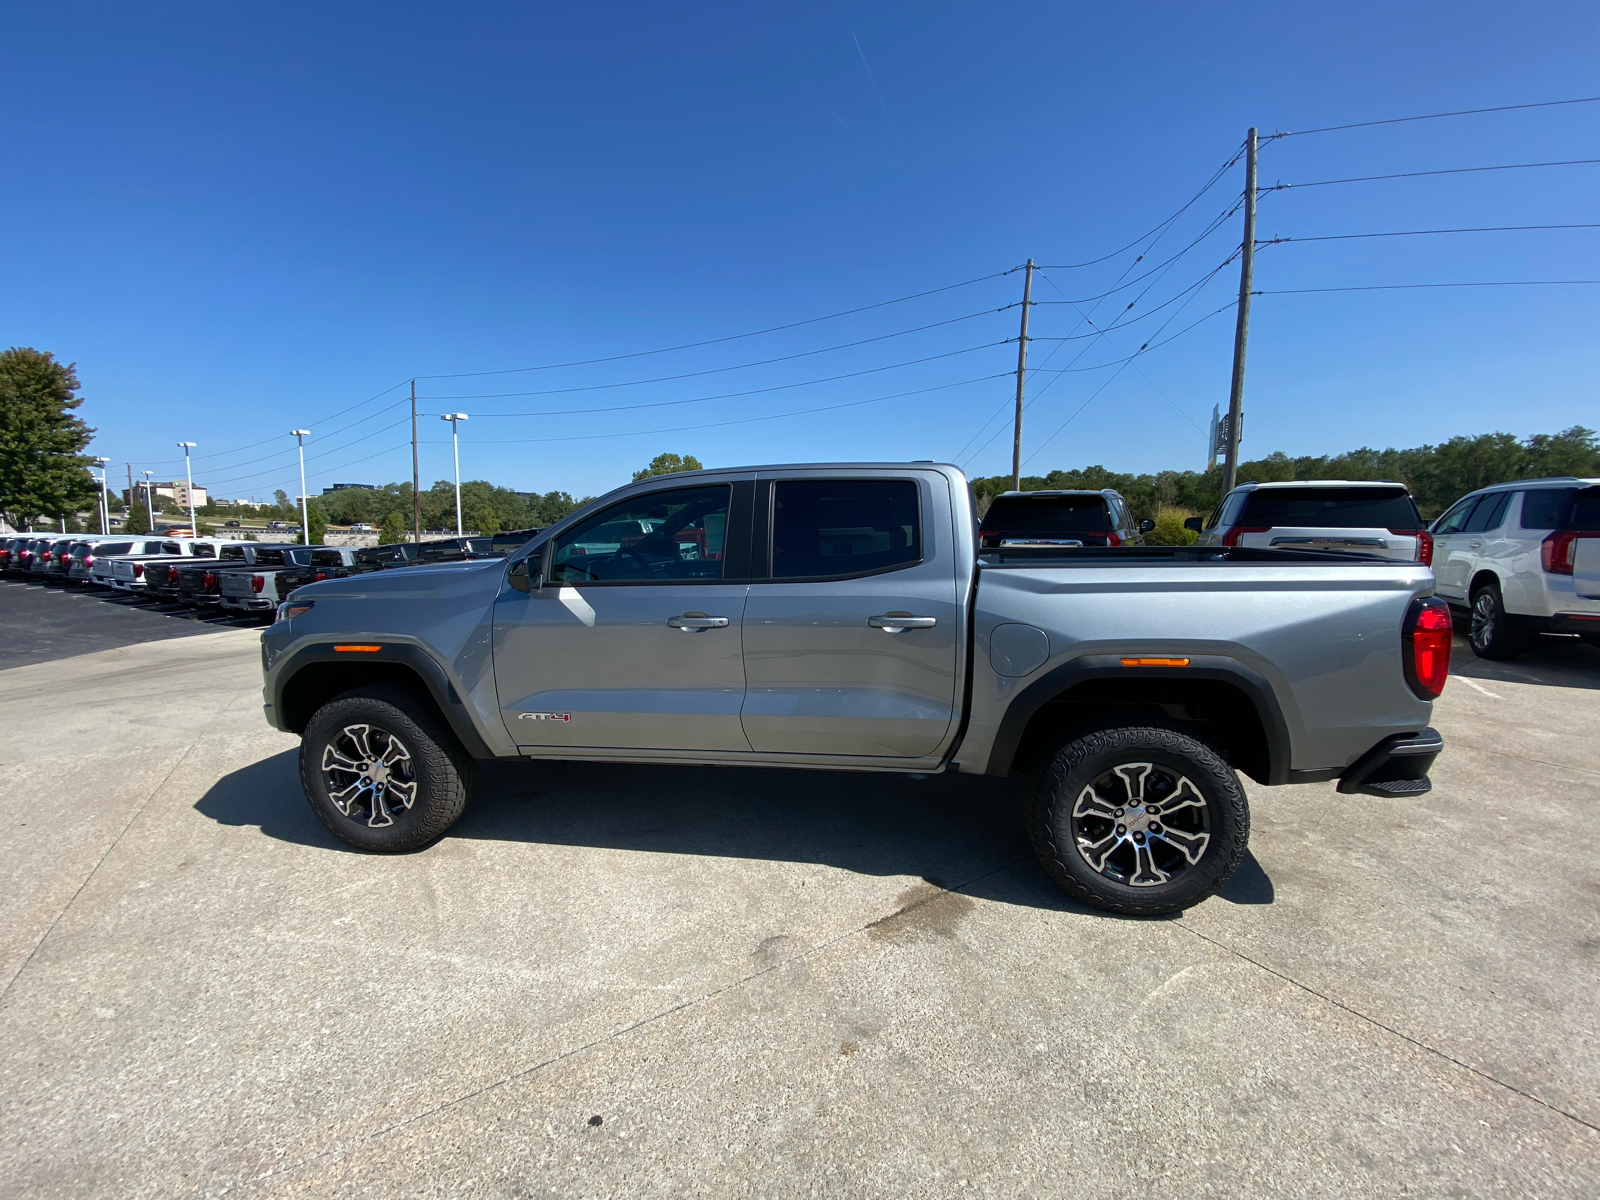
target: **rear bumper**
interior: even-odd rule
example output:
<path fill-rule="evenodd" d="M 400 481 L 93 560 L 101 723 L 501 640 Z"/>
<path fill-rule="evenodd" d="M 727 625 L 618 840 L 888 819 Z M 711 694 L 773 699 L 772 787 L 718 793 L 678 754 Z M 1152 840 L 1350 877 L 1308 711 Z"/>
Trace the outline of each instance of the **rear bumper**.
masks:
<path fill-rule="evenodd" d="M 219 600 L 222 607 L 246 611 L 259 612 L 273 611 L 276 607 L 276 600 L 255 594 L 248 597 L 225 595 Z"/>
<path fill-rule="evenodd" d="M 1360 794 L 1391 798 L 1419 796 L 1432 790 L 1428 772 L 1443 747 L 1443 738 L 1435 729 L 1427 728 L 1418 733 L 1396 735 L 1385 739 L 1346 770 L 1340 778 L 1337 791 L 1347 794 Z"/>

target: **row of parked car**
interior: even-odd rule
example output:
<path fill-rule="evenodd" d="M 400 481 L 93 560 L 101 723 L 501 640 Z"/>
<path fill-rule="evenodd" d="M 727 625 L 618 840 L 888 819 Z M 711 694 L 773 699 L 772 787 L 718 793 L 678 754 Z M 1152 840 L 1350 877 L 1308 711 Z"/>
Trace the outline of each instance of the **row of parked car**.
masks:
<path fill-rule="evenodd" d="M 1337 551 L 1429 565 L 1436 576 L 1436 589 L 1462 621 L 1472 650 L 1483 658 L 1513 658 L 1540 634 L 1575 636 L 1600 646 L 1600 479 L 1557 477 L 1503 483 L 1471 492 L 1429 524 L 1403 485 L 1381 481 L 1324 481 L 1244 484 L 1228 493 L 1210 516 L 1186 521 L 1201 546 L 1278 551 Z M 1031 547 L 1139 546 L 1155 523 L 1133 522 L 1124 499 L 1113 490 L 1008 492 L 996 497 L 980 522 L 980 547 L 993 551 L 1025 551 Z"/>
<path fill-rule="evenodd" d="M 198 609 L 215 608 L 273 618 L 280 602 L 295 588 L 325 579 L 423 564 L 503 556 L 538 533 L 537 529 L 513 531 L 491 537 L 454 538 L 362 548 L 152 535 L 16 535 L 0 539 L 0 574 L 44 583 L 96 588 Z"/>

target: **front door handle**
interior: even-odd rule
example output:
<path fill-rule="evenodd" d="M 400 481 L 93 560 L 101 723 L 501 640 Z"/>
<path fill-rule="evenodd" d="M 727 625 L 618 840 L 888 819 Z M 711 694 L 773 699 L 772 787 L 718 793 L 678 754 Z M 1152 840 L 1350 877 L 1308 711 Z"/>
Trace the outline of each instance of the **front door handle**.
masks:
<path fill-rule="evenodd" d="M 1472 550 L 1476 550 L 1481 549 L 1482 543 L 1481 541 L 1473 541 L 1475 542 L 1470 542 L 1468 548 Z"/>
<path fill-rule="evenodd" d="M 937 623 L 937 618 L 928 616 L 917 616 L 901 613 L 888 614 L 870 617 L 868 621 L 869 626 L 893 633 L 903 632 L 908 630 L 934 628 Z"/>
<path fill-rule="evenodd" d="M 667 624 L 671 627 L 688 632 L 697 632 L 710 629 L 723 628 L 729 626 L 729 618 L 720 616 L 709 616 L 703 613 L 688 613 L 668 618 Z"/>

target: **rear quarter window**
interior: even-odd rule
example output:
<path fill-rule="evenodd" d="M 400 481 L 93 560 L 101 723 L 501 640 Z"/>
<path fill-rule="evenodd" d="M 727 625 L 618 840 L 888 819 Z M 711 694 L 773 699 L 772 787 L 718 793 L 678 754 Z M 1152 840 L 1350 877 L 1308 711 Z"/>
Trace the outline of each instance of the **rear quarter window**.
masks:
<path fill-rule="evenodd" d="M 1578 492 L 1574 501 L 1568 527 L 1583 532 L 1600 532 L 1600 488 L 1591 488 Z"/>
<path fill-rule="evenodd" d="M 279 550 L 258 550 L 255 556 L 255 565 L 262 566 L 279 566 L 284 565 L 285 561 L 284 551 Z"/>
<path fill-rule="evenodd" d="M 1533 530 L 1552 530 L 1563 526 L 1578 494 L 1578 488 L 1544 488 L 1525 492 L 1519 524 L 1521 528 Z"/>
<path fill-rule="evenodd" d="M 1423 524 L 1409 495 L 1403 487 L 1385 488 L 1263 488 L 1252 491 L 1237 524 L 1267 527 L 1421 529 Z"/>
<path fill-rule="evenodd" d="M 237 561 L 241 562 L 245 560 L 245 553 L 243 547 L 233 546 L 222 547 L 218 557 L 220 561 Z"/>
<path fill-rule="evenodd" d="M 343 558 L 338 550 L 318 550 L 312 552 L 310 565 L 317 566 L 337 566 L 343 564 Z"/>

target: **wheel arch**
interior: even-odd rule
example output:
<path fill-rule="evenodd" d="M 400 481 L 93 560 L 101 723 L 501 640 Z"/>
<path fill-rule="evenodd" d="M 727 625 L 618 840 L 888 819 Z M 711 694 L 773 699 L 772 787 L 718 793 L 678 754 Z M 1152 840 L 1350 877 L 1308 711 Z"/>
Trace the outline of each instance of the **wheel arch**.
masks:
<path fill-rule="evenodd" d="M 1142 721 L 1183 729 L 1216 746 L 1235 767 L 1264 785 L 1290 781 L 1290 741 L 1287 723 L 1268 680 L 1237 661 L 1217 656 L 1191 657 L 1188 667 L 1125 667 L 1118 656 L 1089 656 L 1057 667 L 1021 691 L 1008 706 L 992 748 L 986 774 L 999 775 L 1030 768 L 1051 745 L 1068 734 Z"/>
<path fill-rule="evenodd" d="M 1505 586 L 1497 571 L 1487 567 L 1480 567 L 1475 570 L 1469 582 L 1467 589 L 1467 600 L 1470 605 L 1473 596 L 1486 584 L 1492 584 L 1500 592 L 1503 604 L 1505 595 Z"/>
<path fill-rule="evenodd" d="M 273 699 L 281 729 L 301 734 L 319 707 L 338 696 L 361 687 L 377 685 L 392 686 L 416 695 L 431 705 L 473 758 L 485 759 L 495 757 L 469 715 L 457 691 L 441 667 L 419 647 L 402 644 L 383 644 L 379 652 L 357 659 L 330 646 L 310 646 L 296 653 L 277 673 Z"/>

